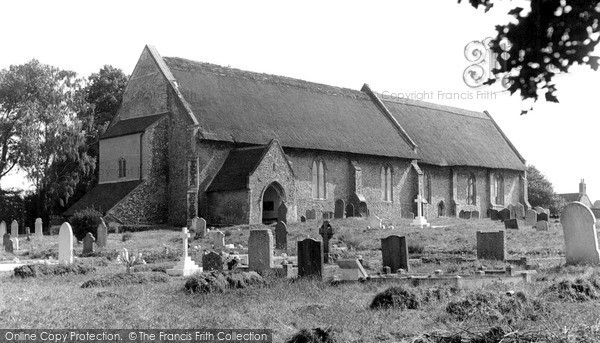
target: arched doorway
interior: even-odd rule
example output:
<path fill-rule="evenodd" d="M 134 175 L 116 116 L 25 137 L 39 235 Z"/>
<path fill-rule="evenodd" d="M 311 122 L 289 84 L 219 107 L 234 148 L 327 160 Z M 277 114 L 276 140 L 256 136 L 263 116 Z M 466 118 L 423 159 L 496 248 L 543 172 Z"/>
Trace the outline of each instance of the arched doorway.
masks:
<path fill-rule="evenodd" d="M 286 198 L 285 192 L 282 186 L 277 182 L 273 182 L 265 188 L 263 193 L 262 200 L 262 222 L 265 224 L 269 224 L 277 221 L 279 207 Z"/>
<path fill-rule="evenodd" d="M 445 205 L 443 201 L 440 201 L 438 204 L 438 217 L 444 217 L 445 215 Z"/>

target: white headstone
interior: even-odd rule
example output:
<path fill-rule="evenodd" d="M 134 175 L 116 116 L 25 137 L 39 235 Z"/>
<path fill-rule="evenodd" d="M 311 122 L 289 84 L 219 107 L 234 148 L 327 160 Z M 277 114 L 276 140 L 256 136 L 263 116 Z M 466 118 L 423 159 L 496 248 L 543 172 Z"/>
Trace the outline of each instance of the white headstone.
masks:
<path fill-rule="evenodd" d="M 219 230 L 213 232 L 213 240 L 214 248 L 217 249 L 223 249 L 225 245 L 224 238 L 225 240 L 225 236 L 224 233 Z"/>
<path fill-rule="evenodd" d="M 6 232 L 7 234 L 7 227 L 5 222 L 3 220 L 0 224 L 0 236 L 3 236 Z"/>
<path fill-rule="evenodd" d="M 41 218 L 37 218 L 35 221 L 35 235 L 39 237 L 43 236 L 43 223 Z"/>
<path fill-rule="evenodd" d="M 72 229 L 69 223 L 66 222 L 61 225 L 59 233 L 59 252 L 58 257 L 59 263 L 64 264 L 73 264 L 73 234 Z"/>
<path fill-rule="evenodd" d="M 180 236 L 183 241 L 183 252 L 182 256 L 177 264 L 171 269 L 166 270 L 167 274 L 173 276 L 188 276 L 193 274 L 197 272 L 203 272 L 202 268 L 197 266 L 188 254 L 188 240 L 190 237 L 187 227 L 183 227 Z"/>
<path fill-rule="evenodd" d="M 16 236 L 15 238 L 11 238 L 11 240 L 13 243 L 13 247 L 14 251 L 20 250 L 19 249 L 19 240 Z"/>
<path fill-rule="evenodd" d="M 19 230 L 18 222 L 15 220 L 13 220 L 11 224 L 11 237 L 14 238 L 18 237 L 18 228 Z"/>
<path fill-rule="evenodd" d="M 560 220 L 563 228 L 566 248 L 566 260 L 567 264 L 600 264 L 600 253 L 596 233 L 595 218 L 591 210 L 581 202 L 571 202 L 563 210 Z"/>

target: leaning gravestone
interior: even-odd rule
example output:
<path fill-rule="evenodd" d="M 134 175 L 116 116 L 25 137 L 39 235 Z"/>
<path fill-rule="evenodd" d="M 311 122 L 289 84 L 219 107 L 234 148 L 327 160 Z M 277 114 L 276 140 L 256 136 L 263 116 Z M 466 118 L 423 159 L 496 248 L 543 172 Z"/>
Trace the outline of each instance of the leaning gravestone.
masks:
<path fill-rule="evenodd" d="M 386 238 L 381 239 L 381 246 L 383 263 L 383 267 L 389 267 L 393 273 L 397 272 L 400 269 L 409 270 L 408 257 L 408 253 L 406 237 L 404 236 L 391 235 Z"/>
<path fill-rule="evenodd" d="M 338 199 L 335 201 L 334 214 L 334 218 L 338 219 L 343 218 L 344 218 L 345 202 L 343 199 Z"/>
<path fill-rule="evenodd" d="M 497 260 L 504 261 L 506 254 L 506 248 L 505 231 L 487 232 L 477 231 L 476 235 L 477 239 L 477 259 Z"/>
<path fill-rule="evenodd" d="M 203 271 L 211 271 L 215 270 L 218 271 L 222 271 L 223 269 L 223 260 L 221 254 L 212 251 L 209 252 L 203 255 L 202 260 Z"/>
<path fill-rule="evenodd" d="M 97 236 L 96 245 L 100 248 L 104 248 L 108 245 L 107 244 L 108 229 L 103 219 L 101 219 L 101 223 L 98 225 L 97 232 Z"/>
<path fill-rule="evenodd" d="M 323 240 L 324 263 L 329 263 L 329 242 L 332 237 L 334 233 L 333 229 L 329 222 L 330 221 L 324 221 L 322 225 L 319 230 L 319 234 L 322 236 Z"/>
<path fill-rule="evenodd" d="M 524 219 L 525 215 L 525 208 L 523 204 L 519 203 L 517 203 L 514 207 L 515 215 L 516 213 L 516 218 L 520 220 Z"/>
<path fill-rule="evenodd" d="M 518 230 L 519 229 L 518 220 L 516 219 L 508 219 L 504 221 L 505 227 L 505 229 L 514 229 Z"/>
<path fill-rule="evenodd" d="M 580 202 L 571 202 L 563 210 L 560 219 L 563 228 L 566 250 L 566 260 L 567 264 L 600 264 L 600 252 L 598 246 L 595 223 L 596 219 L 590 209 Z"/>
<path fill-rule="evenodd" d="M 60 264 L 73 264 L 73 234 L 72 229 L 69 223 L 66 222 L 61 225 L 58 239 L 59 243 L 59 247 L 58 260 Z"/>
<path fill-rule="evenodd" d="M 250 230 L 250 234 L 248 244 L 248 258 L 249 270 L 260 272 L 273 268 L 273 235 L 271 229 L 257 229 L 253 230 Z"/>
<path fill-rule="evenodd" d="M 538 221 L 535 225 L 535 229 L 538 231 L 549 231 L 549 222 L 547 221 Z"/>
<path fill-rule="evenodd" d="M 528 209 L 530 210 L 526 210 L 525 219 L 525 226 L 535 226 L 536 222 L 537 224 L 537 219 L 538 215 L 536 211 L 534 210 Z"/>
<path fill-rule="evenodd" d="M 19 228 L 19 226 L 17 221 L 15 220 L 13 220 L 11 224 L 11 237 L 14 238 L 18 237 L 19 233 L 18 234 Z"/>
<path fill-rule="evenodd" d="M 355 215 L 355 208 L 354 204 L 350 203 L 349 202 L 346 206 L 346 217 L 354 217 Z"/>
<path fill-rule="evenodd" d="M 335 262 L 339 267 L 341 271 L 341 280 L 344 281 L 348 280 L 349 281 L 356 281 L 362 279 L 366 279 L 370 277 L 358 259 L 352 259 L 348 260 L 339 260 Z"/>
<path fill-rule="evenodd" d="M 323 247 L 321 242 L 310 238 L 308 238 L 297 242 L 298 266 L 298 277 L 313 277 L 322 278 L 323 274 Z"/>
<path fill-rule="evenodd" d="M 94 250 L 94 243 L 96 240 L 91 232 L 87 232 L 87 233 L 83 240 L 83 252 L 81 253 L 85 254 L 92 253 Z"/>
<path fill-rule="evenodd" d="M 285 203 L 286 202 L 282 202 L 278 209 L 278 222 L 282 222 L 287 223 L 287 217 L 288 209 Z"/>
<path fill-rule="evenodd" d="M 35 235 L 38 237 L 42 237 L 43 235 L 43 223 L 41 218 L 37 218 L 35 221 Z"/>
<path fill-rule="evenodd" d="M 282 222 L 278 222 L 276 225 L 275 230 L 275 243 L 276 249 L 281 249 L 286 250 L 287 248 L 287 233 L 288 235 L 286 223 Z"/>
<path fill-rule="evenodd" d="M 7 233 L 7 227 L 5 222 L 3 220 L 0 224 L 0 236 L 2 236 Z"/>
<path fill-rule="evenodd" d="M 12 242 L 10 234 L 6 233 L 3 236 L 3 243 L 4 251 L 10 253 L 14 253 L 13 240 Z"/>

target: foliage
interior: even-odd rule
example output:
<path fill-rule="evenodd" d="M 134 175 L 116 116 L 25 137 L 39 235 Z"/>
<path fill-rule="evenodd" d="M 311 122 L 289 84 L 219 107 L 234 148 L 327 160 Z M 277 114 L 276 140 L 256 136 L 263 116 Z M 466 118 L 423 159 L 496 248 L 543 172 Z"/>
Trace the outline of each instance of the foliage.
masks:
<path fill-rule="evenodd" d="M 546 292 L 555 296 L 560 300 L 581 302 L 595 300 L 600 298 L 600 277 L 597 275 L 592 275 L 587 277 L 581 278 L 574 280 L 563 280 L 557 283 L 552 284 L 546 291 Z"/>
<path fill-rule="evenodd" d="M 509 81 L 508 89 L 512 94 L 519 91 L 521 98 L 537 100 L 543 91 L 546 101 L 558 102 L 554 77 L 559 73 L 567 73 L 572 65 L 587 65 L 594 70 L 598 69 L 600 57 L 591 55 L 599 41 L 600 25 L 600 8 L 598 1 L 588 0 L 583 1 L 563 0 L 547 0 L 543 1 L 530 1 L 530 9 L 514 7 L 508 14 L 515 18 L 510 23 L 496 26 L 497 35 L 491 42 L 491 50 L 504 59 L 499 59 L 501 66 L 492 71 L 497 76 L 507 73 Z M 487 12 L 493 5 L 495 0 L 468 0 L 474 8 L 484 7 Z M 489 79 L 488 84 L 494 83 L 497 79 Z"/>
<path fill-rule="evenodd" d="M 125 265 L 126 267 L 126 271 L 127 273 L 131 273 L 131 269 L 133 266 L 140 265 L 145 265 L 146 261 L 142 258 L 142 254 L 141 252 L 136 255 L 137 254 L 129 254 L 128 250 L 125 248 L 123 248 L 123 251 L 118 255 L 117 259 L 117 263 L 121 263 Z"/>
<path fill-rule="evenodd" d="M 224 292 L 228 289 L 235 289 L 244 288 L 255 285 L 261 285 L 265 283 L 264 279 L 256 272 L 227 272 L 213 271 L 209 273 L 198 273 L 187 278 L 184 288 L 187 291 L 191 293 L 205 293 Z"/>
<path fill-rule="evenodd" d="M 371 309 L 386 309 L 393 308 L 402 310 L 407 309 L 419 309 L 421 302 L 418 292 L 413 289 L 406 288 L 401 286 L 394 287 L 391 287 L 380 293 L 375 296 L 370 306 Z"/>
<path fill-rule="evenodd" d="M 138 273 L 118 274 L 95 278 L 87 281 L 82 284 L 81 288 L 103 287 L 116 286 L 120 286 L 138 284 L 165 283 L 169 281 L 169 276 L 159 272 L 142 272 Z"/>
<path fill-rule="evenodd" d="M 79 241 L 83 240 L 87 232 L 91 232 L 94 237 L 97 238 L 97 229 L 101 222 L 102 215 L 99 211 L 92 209 L 87 209 L 76 212 L 70 220 L 70 224 L 72 225 L 74 237 Z"/>
<path fill-rule="evenodd" d="M 527 173 L 528 187 L 528 198 L 529 202 L 533 207 L 540 206 L 546 208 L 550 207 L 555 201 L 555 195 L 552 183 L 533 165 L 528 165 Z"/>
<path fill-rule="evenodd" d="M 331 327 L 327 329 L 317 328 L 312 329 L 302 329 L 288 340 L 287 339 L 286 343 L 335 343 L 340 341 L 336 339 L 334 332 Z"/>
<path fill-rule="evenodd" d="M 26 265 L 20 266 L 14 269 L 14 273 L 15 277 L 24 278 L 38 277 L 42 276 L 53 275 L 84 274 L 88 274 L 97 270 L 92 266 L 84 265 L 80 264 L 64 265 L 48 265 L 34 264 L 32 265 Z"/>
<path fill-rule="evenodd" d="M 23 208 L 23 199 L 21 195 L 19 190 L 0 190 L 0 218 L 6 222 L 6 224 L 10 226 L 10 220 L 15 219 L 20 221 L 21 217 L 21 213 Z"/>

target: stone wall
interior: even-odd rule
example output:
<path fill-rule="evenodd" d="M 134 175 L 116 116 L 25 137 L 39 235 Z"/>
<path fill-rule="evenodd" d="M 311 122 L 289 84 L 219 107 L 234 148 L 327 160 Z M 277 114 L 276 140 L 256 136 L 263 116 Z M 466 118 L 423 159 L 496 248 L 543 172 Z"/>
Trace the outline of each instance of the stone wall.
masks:
<path fill-rule="evenodd" d="M 247 224 L 250 220 L 250 205 L 250 197 L 248 189 L 242 189 L 242 190 L 216 192 L 208 193 L 206 197 L 207 201 L 207 207 L 208 214 L 205 218 L 209 224 L 216 225 L 226 225 Z"/>
<path fill-rule="evenodd" d="M 105 139 L 100 140 L 99 167 L 99 183 L 132 181 L 131 180 L 140 180 L 140 155 L 142 142 L 139 133 L 129 135 Z M 126 177 L 119 178 L 119 159 L 124 158 L 126 162 Z"/>

